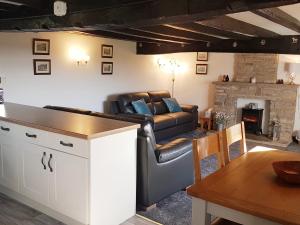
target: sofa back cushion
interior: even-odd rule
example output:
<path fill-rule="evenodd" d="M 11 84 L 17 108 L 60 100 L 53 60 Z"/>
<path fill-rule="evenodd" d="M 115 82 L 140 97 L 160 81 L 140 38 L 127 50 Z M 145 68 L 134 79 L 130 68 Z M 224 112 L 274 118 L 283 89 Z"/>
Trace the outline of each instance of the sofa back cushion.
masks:
<path fill-rule="evenodd" d="M 153 113 L 153 109 L 152 105 L 150 101 L 150 98 L 147 92 L 139 92 L 137 93 L 132 93 L 120 95 L 118 97 L 119 106 L 122 113 L 136 113 L 132 105 L 132 102 L 135 101 L 142 99 L 145 101 L 152 113 Z"/>
<path fill-rule="evenodd" d="M 165 98 L 170 98 L 170 93 L 167 91 L 154 91 L 152 92 L 148 92 L 149 96 L 153 106 L 153 113 L 154 115 L 158 115 L 168 113 L 168 110 L 165 103 L 164 103 L 162 99 Z"/>

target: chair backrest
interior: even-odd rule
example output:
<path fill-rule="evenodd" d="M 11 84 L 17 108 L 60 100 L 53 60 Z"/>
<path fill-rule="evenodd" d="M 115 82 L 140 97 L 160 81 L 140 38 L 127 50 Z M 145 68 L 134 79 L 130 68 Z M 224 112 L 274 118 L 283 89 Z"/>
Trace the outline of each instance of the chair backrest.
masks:
<path fill-rule="evenodd" d="M 193 148 L 195 176 L 195 183 L 201 181 L 201 160 L 207 158 L 208 156 L 215 155 L 217 156 L 218 165 L 218 169 L 224 166 L 222 155 L 222 139 L 221 141 L 222 136 L 220 132 L 202 138 L 196 139 L 193 140 Z"/>
<path fill-rule="evenodd" d="M 238 141 L 240 141 L 240 151 L 241 155 L 247 152 L 246 139 L 245 135 L 245 131 L 244 122 L 242 122 L 240 123 L 230 127 L 223 130 L 223 145 L 224 161 L 225 165 L 229 163 L 230 159 L 229 152 L 229 146 Z"/>

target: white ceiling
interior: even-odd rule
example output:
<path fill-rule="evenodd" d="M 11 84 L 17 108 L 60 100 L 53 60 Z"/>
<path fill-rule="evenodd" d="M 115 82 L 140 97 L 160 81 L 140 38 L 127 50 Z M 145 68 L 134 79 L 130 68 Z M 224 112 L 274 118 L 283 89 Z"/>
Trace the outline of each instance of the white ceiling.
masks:
<path fill-rule="evenodd" d="M 253 25 L 272 31 L 281 35 L 298 35 L 299 33 L 280 25 L 262 17 L 255 14 L 251 12 L 241 12 L 243 13 L 238 13 L 227 15 L 235 19 L 246 22 Z M 298 4 L 291 5 L 280 7 L 279 8 L 290 15 L 300 20 L 300 3 Z"/>
<path fill-rule="evenodd" d="M 279 7 L 279 9 L 280 9 L 289 14 L 295 18 L 299 20 L 300 20 L 300 12 L 299 14 L 300 8 L 300 3 L 292 5 L 291 5 Z"/>

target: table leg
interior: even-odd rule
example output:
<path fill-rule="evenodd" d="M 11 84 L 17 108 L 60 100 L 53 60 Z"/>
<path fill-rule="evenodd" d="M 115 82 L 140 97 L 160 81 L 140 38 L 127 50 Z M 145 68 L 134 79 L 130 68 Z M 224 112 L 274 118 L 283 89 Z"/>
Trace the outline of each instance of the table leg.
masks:
<path fill-rule="evenodd" d="M 207 213 L 207 202 L 201 199 L 192 197 L 192 225 L 210 225 L 211 223 L 211 215 Z"/>

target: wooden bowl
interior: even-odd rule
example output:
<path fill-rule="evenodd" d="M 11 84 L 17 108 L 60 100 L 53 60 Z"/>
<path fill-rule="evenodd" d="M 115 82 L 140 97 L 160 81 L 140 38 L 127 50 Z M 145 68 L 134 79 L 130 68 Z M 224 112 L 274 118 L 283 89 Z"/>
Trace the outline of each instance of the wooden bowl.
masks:
<path fill-rule="evenodd" d="M 272 163 L 273 167 L 273 168 L 278 177 L 284 181 L 291 184 L 300 184 L 300 161 L 277 161 Z"/>

